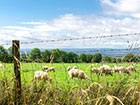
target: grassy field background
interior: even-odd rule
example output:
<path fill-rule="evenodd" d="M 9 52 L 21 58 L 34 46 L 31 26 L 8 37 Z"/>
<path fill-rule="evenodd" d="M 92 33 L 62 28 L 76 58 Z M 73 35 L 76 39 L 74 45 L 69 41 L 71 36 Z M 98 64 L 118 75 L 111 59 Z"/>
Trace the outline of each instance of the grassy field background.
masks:
<path fill-rule="evenodd" d="M 91 68 L 96 67 L 100 67 L 102 64 L 95 65 L 97 64 L 92 65 L 88 63 L 77 63 L 73 64 L 59 63 L 54 64 L 38 63 L 21 63 L 21 75 L 22 87 L 23 95 L 22 93 L 23 100 L 21 100 L 23 104 L 35 104 L 39 103 L 40 104 L 72 104 L 70 105 L 77 104 L 90 104 L 94 105 L 94 104 L 98 105 L 99 104 L 103 105 L 104 104 L 108 105 L 110 102 L 110 105 L 111 105 L 111 101 L 107 98 L 107 96 L 111 96 L 114 104 L 119 105 L 120 105 L 120 103 L 117 99 L 113 98 L 113 96 L 118 98 L 123 103 L 128 105 L 132 105 L 138 103 L 139 99 L 139 78 L 140 64 L 137 64 L 133 65 L 137 70 L 137 72 L 131 72 L 131 74 L 130 75 L 126 74 L 120 75 L 117 73 L 113 74 L 113 76 L 109 75 L 105 75 L 99 76 L 94 73 L 92 75 L 90 72 Z M 0 93 L 0 103 L 11 104 L 14 102 L 14 86 L 13 82 L 14 78 L 13 64 L 3 64 L 2 68 L 0 70 L 0 88 L 1 86 Z M 48 82 L 41 81 L 35 82 L 33 76 L 34 76 L 34 72 L 42 69 L 42 66 L 52 66 L 56 68 L 56 72 L 50 72 L 48 73 L 51 77 L 53 80 L 51 84 Z M 67 66 L 72 66 L 70 67 L 77 66 L 79 70 L 83 70 L 87 74 L 90 79 L 90 81 L 82 80 L 75 78 L 73 80 L 69 80 L 69 76 L 67 70 L 66 71 Z M 119 66 L 123 66 L 127 67 L 132 65 L 133 64 L 125 64 L 121 63 L 117 65 Z M 112 69 L 112 67 L 117 64 L 110 63 L 105 65 L 109 65 Z M 85 92 L 83 91 L 87 89 L 89 89 L 89 91 Z M 5 96 L 5 98 L 2 97 Z M 47 90 L 48 92 L 45 91 Z"/>

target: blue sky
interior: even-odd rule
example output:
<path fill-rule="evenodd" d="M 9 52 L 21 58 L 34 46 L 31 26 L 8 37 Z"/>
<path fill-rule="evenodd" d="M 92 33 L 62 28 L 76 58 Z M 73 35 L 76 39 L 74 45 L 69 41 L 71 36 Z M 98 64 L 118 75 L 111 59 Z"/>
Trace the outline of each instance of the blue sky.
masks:
<path fill-rule="evenodd" d="M 24 21 L 36 21 L 51 20 L 51 19 L 59 16 L 65 14 L 83 15 L 84 14 L 93 14 L 93 13 L 97 14 L 101 14 L 101 10 L 100 1 L 98 0 L 3 0 L 3 1 L 1 0 L 0 7 L 0 15 L 1 13 L 0 20 L 1 26 L 4 25 L 17 25 L 19 22 Z"/>
<path fill-rule="evenodd" d="M 113 34 L 128 33 L 132 33 L 139 32 L 140 22 L 140 0 L 1 0 L 0 3 L 0 44 L 6 43 L 10 42 L 15 39 L 22 41 L 37 41 L 41 40 L 71 38 L 78 37 L 93 36 Z M 139 36 L 133 37 L 121 37 L 113 38 L 88 40 L 72 41 L 65 42 L 49 43 L 38 44 L 26 45 L 20 46 L 23 48 L 32 48 L 36 47 L 43 48 L 101 48 L 128 48 L 128 44 L 127 41 L 129 40 L 129 44 L 138 43 Z M 3 46 L 6 47 L 8 46 Z"/>

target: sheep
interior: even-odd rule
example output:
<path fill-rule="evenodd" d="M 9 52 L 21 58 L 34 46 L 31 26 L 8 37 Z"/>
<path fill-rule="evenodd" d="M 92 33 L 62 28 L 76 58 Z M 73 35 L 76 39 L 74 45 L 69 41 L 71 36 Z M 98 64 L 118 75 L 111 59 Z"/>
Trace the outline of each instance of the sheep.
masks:
<path fill-rule="evenodd" d="M 119 67 L 118 66 L 114 66 L 113 69 L 114 72 L 116 72 L 120 73 Z"/>
<path fill-rule="evenodd" d="M 73 69 L 78 69 L 77 66 L 73 66 Z"/>
<path fill-rule="evenodd" d="M 130 74 L 130 72 L 127 68 L 123 67 L 119 67 L 120 74 L 125 73 Z"/>
<path fill-rule="evenodd" d="M 101 70 L 98 68 L 92 68 L 91 71 L 91 73 L 101 74 Z"/>
<path fill-rule="evenodd" d="M 119 72 L 119 74 L 125 73 L 130 74 L 130 71 L 126 68 L 122 66 L 123 67 L 114 66 L 113 70 L 114 68 L 114 72 Z"/>
<path fill-rule="evenodd" d="M 71 70 L 71 67 L 69 65 L 67 68 L 67 71 Z"/>
<path fill-rule="evenodd" d="M 136 71 L 135 67 L 131 66 L 130 65 L 127 69 L 127 70 L 136 72 Z"/>
<path fill-rule="evenodd" d="M 44 66 L 43 65 L 42 70 L 46 70 L 50 67 L 47 66 Z"/>
<path fill-rule="evenodd" d="M 84 71 L 76 69 L 72 69 L 68 71 L 70 78 L 69 77 L 70 80 L 74 78 L 72 77 L 75 77 L 87 80 L 88 82 L 89 80 L 89 79 L 87 75 L 86 75 Z"/>
<path fill-rule="evenodd" d="M 49 67 L 47 70 L 47 72 L 51 72 L 51 71 L 55 72 L 55 68 L 53 67 Z"/>
<path fill-rule="evenodd" d="M 109 67 L 111 66 L 105 65 L 102 66 L 98 69 L 101 71 L 101 75 L 103 73 L 107 74 L 111 74 L 112 76 L 113 72 L 112 69 Z"/>
<path fill-rule="evenodd" d="M 52 82 L 52 78 L 45 72 L 41 71 L 36 71 L 34 74 L 34 79 L 37 80 L 35 79 L 42 80 L 47 80 L 51 82 Z"/>

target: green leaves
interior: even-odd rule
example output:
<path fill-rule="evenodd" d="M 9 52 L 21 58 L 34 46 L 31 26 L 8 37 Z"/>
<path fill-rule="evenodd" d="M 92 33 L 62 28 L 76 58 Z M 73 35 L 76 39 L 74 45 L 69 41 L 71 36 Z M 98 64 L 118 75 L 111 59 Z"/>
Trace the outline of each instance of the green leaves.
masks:
<path fill-rule="evenodd" d="M 35 48 L 31 50 L 30 53 L 29 57 L 30 59 L 35 61 L 36 60 L 42 59 L 41 58 L 41 52 L 39 48 Z"/>

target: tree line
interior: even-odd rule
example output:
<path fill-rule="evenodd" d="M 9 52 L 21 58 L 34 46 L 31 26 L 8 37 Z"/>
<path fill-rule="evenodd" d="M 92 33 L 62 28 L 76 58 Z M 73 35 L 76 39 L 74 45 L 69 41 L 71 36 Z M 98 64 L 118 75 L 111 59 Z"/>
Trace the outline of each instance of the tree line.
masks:
<path fill-rule="evenodd" d="M 57 49 L 47 50 L 47 49 L 43 51 L 42 51 L 38 48 L 33 48 L 29 53 L 25 53 L 20 55 L 21 62 L 39 62 L 39 63 L 43 62 L 47 63 L 51 62 L 56 63 L 98 63 L 102 62 L 107 63 L 112 63 L 129 62 L 139 62 L 140 60 L 140 56 L 133 56 L 135 55 L 131 53 L 127 53 L 124 57 L 120 57 L 116 58 L 115 57 L 105 56 L 103 57 L 101 53 L 91 54 L 87 54 L 83 53 L 79 55 L 73 52 L 68 52 L 61 50 Z M 0 61 L 3 62 L 7 63 L 11 63 L 13 62 L 13 58 L 12 47 L 8 48 L 8 50 L 6 49 L 2 46 L 0 46 Z"/>

